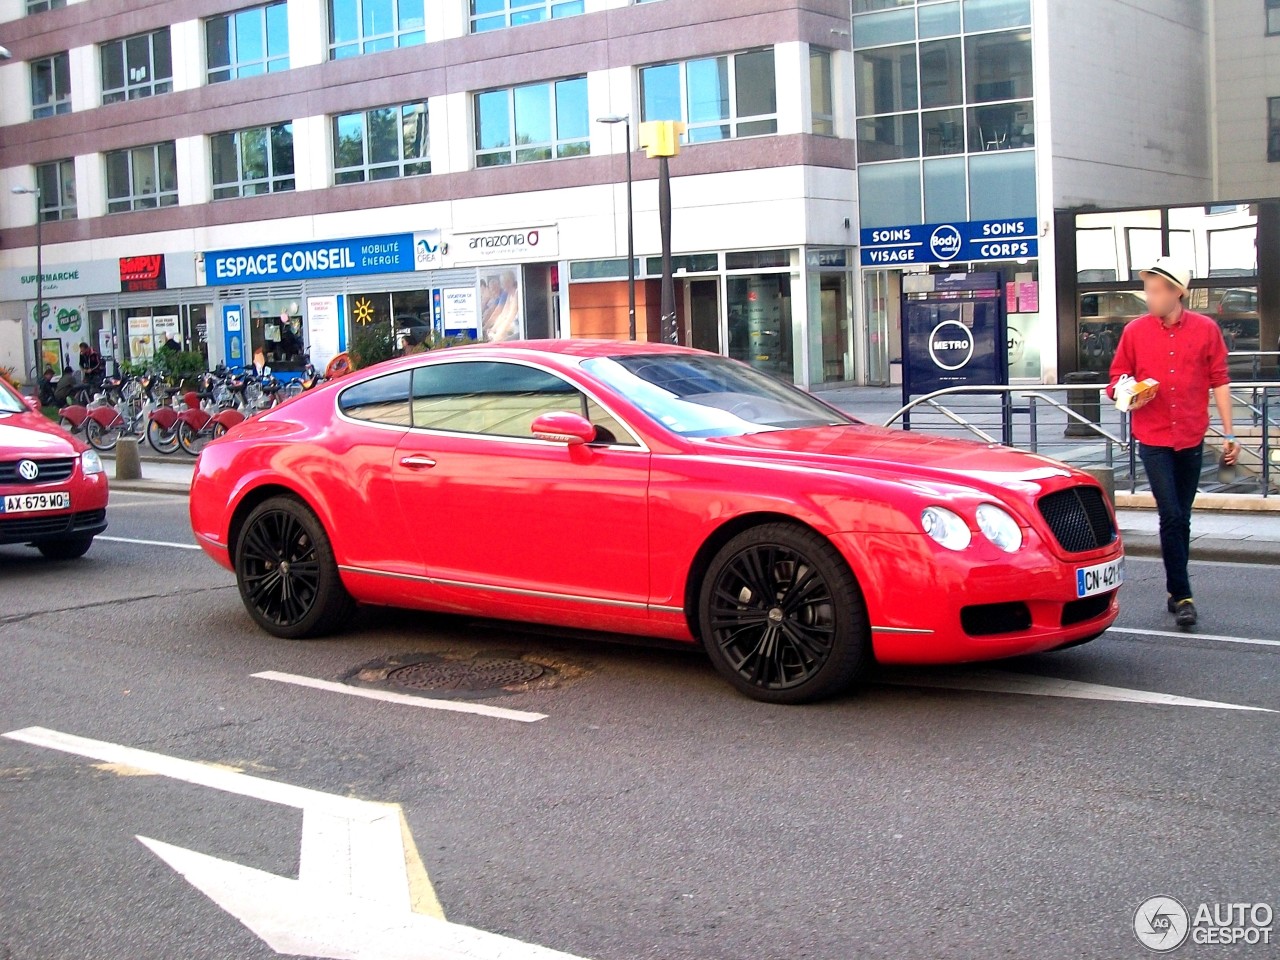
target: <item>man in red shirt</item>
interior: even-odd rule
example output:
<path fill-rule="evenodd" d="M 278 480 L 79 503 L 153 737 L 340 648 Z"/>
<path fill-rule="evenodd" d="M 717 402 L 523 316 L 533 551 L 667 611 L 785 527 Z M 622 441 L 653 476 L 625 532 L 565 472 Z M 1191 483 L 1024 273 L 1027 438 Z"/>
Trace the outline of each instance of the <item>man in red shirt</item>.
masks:
<path fill-rule="evenodd" d="M 1204 438 L 1209 428 L 1208 395 L 1212 393 L 1225 433 L 1225 461 L 1234 464 L 1240 450 L 1232 432 L 1232 409 L 1226 347 L 1219 327 L 1212 319 L 1184 308 L 1191 273 L 1172 258 L 1162 257 L 1149 269 L 1141 271 L 1149 313 L 1130 322 L 1124 330 L 1110 369 L 1109 397 L 1121 376 L 1128 375 L 1139 381 L 1150 378 L 1160 382 L 1155 395 L 1133 405 L 1130 426 L 1158 508 L 1161 549 L 1165 568 L 1169 611 L 1176 614 L 1178 627 L 1193 627 L 1198 621 L 1188 573 L 1191 512 L 1202 468 Z"/>

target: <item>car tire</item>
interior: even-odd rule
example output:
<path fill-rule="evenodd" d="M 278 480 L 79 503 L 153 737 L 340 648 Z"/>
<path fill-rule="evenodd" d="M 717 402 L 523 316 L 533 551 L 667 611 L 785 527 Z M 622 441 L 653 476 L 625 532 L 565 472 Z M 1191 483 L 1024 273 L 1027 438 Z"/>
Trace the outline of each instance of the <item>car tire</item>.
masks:
<path fill-rule="evenodd" d="M 783 704 L 811 702 L 843 693 L 863 676 L 872 663 L 868 624 L 861 590 L 842 556 L 828 540 L 812 530 L 790 523 L 766 523 L 746 530 L 729 540 L 712 559 L 698 593 L 698 615 L 701 640 L 714 666 L 738 691 L 760 701 Z"/>
<path fill-rule="evenodd" d="M 242 526 L 236 543 L 234 568 L 241 598 L 251 617 L 267 632 L 284 639 L 307 639 L 339 631 L 354 610 L 354 602 L 341 580 L 331 543 L 318 518 L 310 509 L 293 497 L 281 496 L 268 499 L 253 509 Z"/>
<path fill-rule="evenodd" d="M 92 545 L 93 537 L 50 541 L 37 543 L 36 547 L 45 559 L 61 561 L 76 559 L 85 555 Z"/>

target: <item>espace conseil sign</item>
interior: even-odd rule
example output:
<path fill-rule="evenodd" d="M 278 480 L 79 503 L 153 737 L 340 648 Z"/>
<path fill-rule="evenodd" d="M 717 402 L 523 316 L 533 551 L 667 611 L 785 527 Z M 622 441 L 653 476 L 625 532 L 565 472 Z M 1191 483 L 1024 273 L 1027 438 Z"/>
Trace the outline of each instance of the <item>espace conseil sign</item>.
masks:
<path fill-rule="evenodd" d="M 1034 258 L 1038 256 L 1038 225 L 1034 218 L 917 225 L 862 229 L 860 233 L 861 249 L 861 265 L 866 266 L 888 266 L 939 263 L 958 261 L 987 261 Z"/>
<path fill-rule="evenodd" d="M 433 249 L 438 242 L 438 231 L 411 233 L 205 252 L 206 285 L 213 286 L 263 283 L 332 277 L 336 278 L 371 274 L 409 272 L 434 265 L 421 258 L 415 259 L 415 249 L 420 239 Z"/>

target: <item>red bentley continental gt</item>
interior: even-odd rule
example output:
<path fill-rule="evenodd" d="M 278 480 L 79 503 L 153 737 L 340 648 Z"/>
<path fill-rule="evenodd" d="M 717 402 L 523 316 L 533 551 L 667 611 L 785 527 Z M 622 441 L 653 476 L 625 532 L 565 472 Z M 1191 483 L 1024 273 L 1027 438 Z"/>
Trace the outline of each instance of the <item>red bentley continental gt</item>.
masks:
<path fill-rule="evenodd" d="M 1113 512 L 1095 480 L 1055 461 L 1001 447 L 875 428 L 739 362 L 703 352 L 659 344 L 561 340 L 452 348 L 388 361 L 318 388 L 242 424 L 204 448 L 189 497 L 193 528 L 204 551 L 236 574 L 244 605 L 255 621 L 275 636 L 305 639 L 338 629 L 360 602 L 645 635 L 701 644 L 724 677 L 741 692 L 764 701 L 794 703 L 831 696 L 857 682 L 874 662 L 926 664 L 994 659 L 1072 646 L 1095 638 L 1114 622 L 1124 557 Z"/>
<path fill-rule="evenodd" d="M 36 547 L 47 559 L 66 560 L 80 557 L 88 551 L 95 536 L 107 528 L 108 481 L 98 453 L 48 420 L 31 400 L 22 396 L 0 379 L 0 544 L 26 544 Z"/>

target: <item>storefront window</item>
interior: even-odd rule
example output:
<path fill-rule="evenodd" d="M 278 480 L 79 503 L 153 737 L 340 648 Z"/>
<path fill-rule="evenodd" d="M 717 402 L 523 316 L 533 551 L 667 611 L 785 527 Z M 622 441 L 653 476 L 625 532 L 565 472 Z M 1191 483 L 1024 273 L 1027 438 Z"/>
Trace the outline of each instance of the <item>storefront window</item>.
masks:
<path fill-rule="evenodd" d="M 1248 379 L 1272 369 L 1257 353 L 1277 348 L 1264 332 L 1258 307 L 1257 210 L 1252 204 L 1224 204 L 1220 205 L 1079 214 L 1076 218 L 1077 280 L 1077 322 L 1080 370 L 1106 371 L 1125 325 L 1148 311 L 1139 273 L 1167 251 L 1190 269 L 1193 283 L 1187 299 L 1187 307 L 1217 320 L 1229 350 L 1242 355 L 1231 358 L 1232 379 Z"/>
<path fill-rule="evenodd" d="M 250 342 L 252 349 L 251 361 L 255 367 L 269 366 L 274 373 L 302 371 L 305 362 L 305 350 L 302 333 L 302 317 L 298 300 L 254 300 L 250 304 Z"/>
<path fill-rule="evenodd" d="M 790 274 L 757 274 L 727 277 L 727 297 L 729 356 L 746 362 L 755 368 L 789 382 L 794 380 L 792 337 L 791 280 Z"/>
<path fill-rule="evenodd" d="M 808 277 L 808 323 L 810 379 L 814 384 L 852 381 L 856 377 L 851 331 L 849 302 L 849 274 L 845 271 L 819 271 L 811 268 Z"/>
<path fill-rule="evenodd" d="M 147 363 L 153 359 L 156 351 L 172 336 L 182 347 L 180 324 L 181 308 L 177 305 L 166 306 L 125 308 L 121 310 L 126 337 L 126 359 L 134 363 Z"/>

